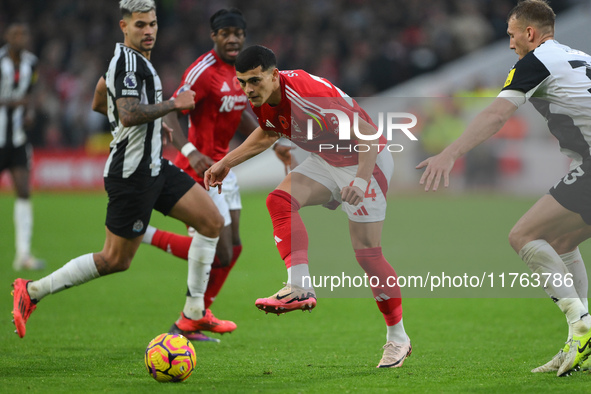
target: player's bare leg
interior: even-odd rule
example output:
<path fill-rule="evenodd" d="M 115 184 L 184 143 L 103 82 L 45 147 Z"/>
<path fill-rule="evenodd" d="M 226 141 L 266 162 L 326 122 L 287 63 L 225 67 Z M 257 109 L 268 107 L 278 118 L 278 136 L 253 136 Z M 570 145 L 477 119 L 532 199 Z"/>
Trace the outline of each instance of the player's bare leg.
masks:
<path fill-rule="evenodd" d="M 510 244 L 519 254 L 522 259 L 534 273 L 550 275 L 560 280 L 549 281 L 545 290 L 563 312 L 571 328 L 572 338 L 569 342 L 569 347 L 566 357 L 558 371 L 558 376 L 563 376 L 573 369 L 577 369 L 591 354 L 591 350 L 586 344 L 591 337 L 591 319 L 586 306 L 582 303 L 574 286 L 569 286 L 565 279 L 569 278 L 569 270 L 555 249 L 548 243 L 558 239 L 565 234 L 576 232 L 587 226 L 579 214 L 569 211 L 561 205 L 550 195 L 545 195 L 520 219 L 511 231 L 509 238 Z"/>
<path fill-rule="evenodd" d="M 280 314 L 296 310 L 312 310 L 316 305 L 316 296 L 309 280 L 304 279 L 310 277 L 308 267 L 308 238 L 307 231 L 298 212 L 301 207 L 309 205 L 318 205 L 328 202 L 331 197 L 330 191 L 319 183 L 301 174 L 291 172 L 267 198 L 267 205 L 273 224 L 275 242 L 281 257 L 285 262 L 288 273 L 288 280 L 284 287 L 272 296 L 255 300 L 255 305 L 261 310 L 272 313 Z"/>
<path fill-rule="evenodd" d="M 402 318 L 401 294 L 399 286 L 391 287 L 386 286 L 389 277 L 396 277 L 396 272 L 383 255 L 381 247 L 381 241 L 383 222 L 364 223 L 356 222 L 350 220 L 349 225 L 351 240 L 357 260 L 368 276 L 379 278 L 379 284 L 371 289 L 379 309 L 382 313 L 386 322 L 387 332 L 387 341 L 384 347 L 383 357 L 378 364 L 377 368 L 386 368 L 401 367 L 412 351 L 411 341 L 405 331 Z"/>
<path fill-rule="evenodd" d="M 188 288 L 186 302 L 180 317 L 175 324 L 177 328 L 185 332 L 208 331 L 223 333 L 233 331 L 237 326 L 232 322 L 217 319 L 205 306 L 204 296 L 207 286 L 212 263 L 214 258 L 219 235 L 224 225 L 224 221 L 217 208 L 209 196 L 201 186 L 195 184 L 175 205 L 169 213 L 169 215 L 182 221 L 196 230 L 188 253 Z"/>

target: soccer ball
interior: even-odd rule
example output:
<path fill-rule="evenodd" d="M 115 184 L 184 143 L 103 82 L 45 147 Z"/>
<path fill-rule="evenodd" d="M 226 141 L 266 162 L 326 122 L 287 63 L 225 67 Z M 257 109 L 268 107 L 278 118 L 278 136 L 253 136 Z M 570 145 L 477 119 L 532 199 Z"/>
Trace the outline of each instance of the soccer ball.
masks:
<path fill-rule="evenodd" d="M 170 334 L 165 333 L 157 336 L 149 343 L 145 353 L 144 361 L 149 374 L 156 380 L 160 382 L 178 382 L 183 381 L 189 377 L 195 368 L 196 362 L 195 350 L 191 342 L 182 335 Z"/>

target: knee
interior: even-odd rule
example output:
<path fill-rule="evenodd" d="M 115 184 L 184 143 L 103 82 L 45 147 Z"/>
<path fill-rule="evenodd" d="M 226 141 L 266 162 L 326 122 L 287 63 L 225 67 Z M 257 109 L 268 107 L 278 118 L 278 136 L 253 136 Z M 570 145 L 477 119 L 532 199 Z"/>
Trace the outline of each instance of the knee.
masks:
<path fill-rule="evenodd" d="M 206 216 L 197 226 L 192 226 L 202 235 L 211 238 L 219 237 L 221 232 L 224 227 L 224 219 L 222 215 L 216 210 L 211 212 L 211 214 Z"/>
<path fill-rule="evenodd" d="M 297 213 L 300 208 L 299 203 L 288 193 L 282 190 L 275 190 L 269 194 L 266 200 L 266 205 L 271 218 L 275 226 L 278 225 L 289 225 L 293 215 Z"/>
<path fill-rule="evenodd" d="M 285 211 L 297 212 L 300 208 L 299 203 L 288 193 L 282 190 L 275 190 L 268 195 L 266 200 L 266 204 L 268 211 L 272 214 L 280 212 Z"/>
<path fill-rule="evenodd" d="M 523 246 L 527 243 L 526 238 L 523 233 L 518 226 L 514 226 L 511 230 L 508 236 L 509 243 L 516 253 L 519 253 Z"/>
<path fill-rule="evenodd" d="M 210 227 L 219 235 L 224 227 L 225 226 L 225 222 L 223 216 L 218 212 L 217 211 L 215 216 L 211 218 L 211 220 Z"/>

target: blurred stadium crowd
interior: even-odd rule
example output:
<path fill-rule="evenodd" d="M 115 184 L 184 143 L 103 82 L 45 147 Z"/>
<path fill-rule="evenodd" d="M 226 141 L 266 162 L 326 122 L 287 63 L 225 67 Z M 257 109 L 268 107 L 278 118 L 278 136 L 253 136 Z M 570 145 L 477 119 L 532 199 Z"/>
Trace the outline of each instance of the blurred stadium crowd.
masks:
<path fill-rule="evenodd" d="M 276 51 L 280 69 L 302 68 L 327 78 L 352 96 L 369 96 L 417 75 L 433 70 L 441 65 L 497 39 L 506 37 L 506 16 L 517 0 L 252 0 L 248 1 L 156 0 L 160 30 L 152 60 L 162 79 L 165 98 L 176 88 L 184 70 L 196 57 L 212 48 L 208 17 L 220 8 L 239 7 L 248 21 L 247 44 L 261 44 Z M 32 38 L 30 48 L 40 59 L 38 92 L 36 96 L 37 119 L 29 134 L 35 146 L 58 147 L 79 147 L 92 135 L 108 131 L 105 118 L 90 111 L 90 105 L 96 82 L 107 67 L 116 43 L 123 40 L 118 24 L 120 17 L 117 1 L 61 0 L 1 0 L 0 5 L 0 34 L 12 21 L 24 21 L 30 24 Z M 551 5 L 557 13 L 575 4 L 578 0 L 552 0 Z"/>

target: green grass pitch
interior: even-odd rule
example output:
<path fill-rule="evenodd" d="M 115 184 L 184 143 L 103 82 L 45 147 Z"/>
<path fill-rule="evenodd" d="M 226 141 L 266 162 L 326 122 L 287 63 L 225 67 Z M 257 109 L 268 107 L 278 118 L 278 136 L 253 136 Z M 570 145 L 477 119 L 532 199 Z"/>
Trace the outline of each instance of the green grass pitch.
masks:
<path fill-rule="evenodd" d="M 167 330 L 182 308 L 186 286 L 186 263 L 159 250 L 142 245 L 129 271 L 102 278 L 44 299 L 29 321 L 26 338 L 18 339 L 11 321 L 10 283 L 18 276 L 11 267 L 14 250 L 12 216 L 13 196 L 6 193 L 0 195 L 0 338 L 0 392 L 275 392 L 290 393 L 375 392 L 476 393 L 500 392 L 589 392 L 590 374 L 582 371 L 567 378 L 558 378 L 553 374 L 531 374 L 530 370 L 552 357 L 566 339 L 565 317 L 538 288 L 533 297 L 511 298 L 500 290 L 484 294 L 479 288 L 465 293 L 449 293 L 444 299 L 425 289 L 402 290 L 413 296 L 403 300 L 405 327 L 413 342 L 413 353 L 401 369 L 375 369 L 385 342 L 385 324 L 367 289 L 365 298 L 332 298 L 325 288 L 313 313 L 294 312 L 283 316 L 266 315 L 254 308 L 254 299 L 275 293 L 287 276 L 275 248 L 263 193 L 244 194 L 241 231 L 245 250 L 212 308 L 217 317 L 234 320 L 239 328 L 232 334 L 221 336 L 222 343 L 196 343 L 197 368 L 187 381 L 179 384 L 159 384 L 144 369 L 143 353 L 150 339 Z M 383 241 L 384 253 L 400 275 L 429 272 L 527 272 L 506 241 L 509 229 L 534 200 L 493 196 L 429 195 L 391 197 Z M 71 194 L 41 193 L 34 195 L 34 253 L 48 260 L 46 271 L 21 274 L 36 280 L 81 254 L 101 250 L 104 241 L 105 193 Z M 314 275 L 354 262 L 344 213 L 306 207 L 301 213 L 309 228 L 311 270 Z M 154 212 L 152 224 L 182 233 L 182 224 Z M 589 257 L 590 247 L 582 245 L 582 254 Z"/>

